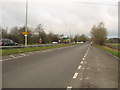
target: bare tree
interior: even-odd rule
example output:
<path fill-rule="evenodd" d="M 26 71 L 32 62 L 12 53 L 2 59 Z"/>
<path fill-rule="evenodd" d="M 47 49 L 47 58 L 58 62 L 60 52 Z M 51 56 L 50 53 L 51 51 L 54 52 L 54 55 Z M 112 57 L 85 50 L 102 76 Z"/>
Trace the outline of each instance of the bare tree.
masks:
<path fill-rule="evenodd" d="M 105 44 L 107 40 L 107 31 L 103 22 L 101 22 L 97 25 L 94 25 L 92 28 L 91 33 L 92 39 L 94 42 L 95 43 L 101 45 L 105 45 Z"/>

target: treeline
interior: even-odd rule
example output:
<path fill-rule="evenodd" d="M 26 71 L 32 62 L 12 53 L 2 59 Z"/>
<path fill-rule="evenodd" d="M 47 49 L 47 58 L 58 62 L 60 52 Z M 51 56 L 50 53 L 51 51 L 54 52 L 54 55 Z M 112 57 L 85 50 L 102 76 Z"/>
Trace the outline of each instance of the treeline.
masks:
<path fill-rule="evenodd" d="M 28 44 L 37 43 L 38 43 L 38 42 L 41 38 L 42 42 L 43 43 L 47 43 L 58 42 L 59 40 L 63 41 L 64 37 L 63 33 L 62 35 L 55 34 L 51 32 L 50 32 L 47 34 L 44 29 L 42 25 L 40 24 L 36 26 L 36 28 L 27 27 L 27 31 L 29 32 L 28 37 Z M 12 28 L 11 29 L 8 34 L 7 30 L 0 27 L 0 32 L 2 33 L 0 33 L 2 37 L 0 38 L 11 39 L 19 44 L 24 44 L 24 42 L 25 36 L 21 33 L 25 32 L 25 28 L 24 26 L 22 27 L 18 27 L 16 26 Z M 70 41 L 73 42 L 84 41 L 84 42 L 88 40 L 88 39 L 89 38 L 84 35 L 77 35 L 74 37 L 66 37 L 72 40 Z"/>
<path fill-rule="evenodd" d="M 108 33 L 104 23 L 102 22 L 101 21 L 98 25 L 94 25 L 91 30 L 91 39 L 95 44 L 104 45 L 107 43 L 120 43 L 120 38 L 107 38 Z"/>

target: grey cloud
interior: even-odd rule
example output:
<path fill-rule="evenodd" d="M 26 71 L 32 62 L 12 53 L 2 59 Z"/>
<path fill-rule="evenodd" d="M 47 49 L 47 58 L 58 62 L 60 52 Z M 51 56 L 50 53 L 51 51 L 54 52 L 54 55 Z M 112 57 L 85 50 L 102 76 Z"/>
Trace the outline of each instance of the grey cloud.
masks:
<path fill-rule="evenodd" d="M 115 6 L 105 5 L 101 5 L 85 4 L 77 3 L 75 2 L 82 1 L 84 0 L 69 0 L 71 1 L 65 0 L 43 0 L 38 1 L 40 2 L 35 2 L 31 0 L 30 0 L 28 8 L 28 25 L 32 27 L 37 27 L 35 26 L 41 23 L 45 28 L 46 33 L 47 32 L 51 31 L 55 33 L 63 33 L 67 35 L 70 33 L 70 24 L 71 26 L 71 33 L 75 35 L 76 34 L 84 34 L 89 35 L 91 29 L 93 25 L 97 23 L 102 21 L 105 22 L 106 26 L 106 27 L 110 33 L 110 36 L 112 33 L 110 32 L 115 32 L 114 36 L 116 34 L 118 29 L 117 26 L 117 18 L 118 20 L 117 13 L 117 7 Z M 18 26 L 22 25 L 20 26 L 24 25 L 25 21 L 25 2 L 10 2 L 6 3 L 5 1 L 4 6 L 3 16 L 4 21 L 3 25 L 4 27 L 8 27 L 10 28 L 16 25 Z M 110 4 L 112 2 L 114 2 L 114 0 L 110 0 Z M 98 0 L 94 0 L 92 1 L 97 1 L 98 3 Z M 109 0 L 105 0 L 106 2 Z M 35 0 L 37 1 L 39 0 Z M 88 1 L 90 0 L 86 0 Z M 104 3 L 103 1 L 102 3 Z"/>

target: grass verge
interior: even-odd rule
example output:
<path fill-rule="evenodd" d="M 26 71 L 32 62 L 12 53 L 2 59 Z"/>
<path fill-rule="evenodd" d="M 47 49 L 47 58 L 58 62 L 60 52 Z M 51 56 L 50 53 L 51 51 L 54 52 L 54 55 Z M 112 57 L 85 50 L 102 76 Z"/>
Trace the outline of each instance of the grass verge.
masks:
<path fill-rule="evenodd" d="M 94 46 L 102 49 L 107 52 L 111 53 L 113 55 L 118 56 L 116 57 L 120 58 L 120 52 L 117 50 L 110 48 L 106 46 L 94 45 L 92 46 Z"/>
<path fill-rule="evenodd" d="M 0 53 L 2 53 L 2 56 L 12 55 L 17 54 L 29 52 L 37 51 L 49 49 L 63 47 L 75 45 L 79 45 L 77 44 L 66 44 L 64 45 L 59 45 L 51 46 L 39 47 L 35 47 L 25 48 L 11 49 L 6 49 L 0 50 Z"/>

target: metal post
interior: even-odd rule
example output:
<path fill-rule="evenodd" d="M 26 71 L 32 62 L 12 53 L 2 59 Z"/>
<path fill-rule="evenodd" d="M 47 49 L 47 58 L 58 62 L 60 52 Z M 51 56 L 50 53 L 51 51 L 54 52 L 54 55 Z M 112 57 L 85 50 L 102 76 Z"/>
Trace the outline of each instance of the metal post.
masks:
<path fill-rule="evenodd" d="M 26 19 L 25 28 L 25 32 L 27 32 L 27 20 L 28 8 L 28 0 L 26 0 Z M 27 46 L 27 35 L 25 35 L 25 46 Z"/>

